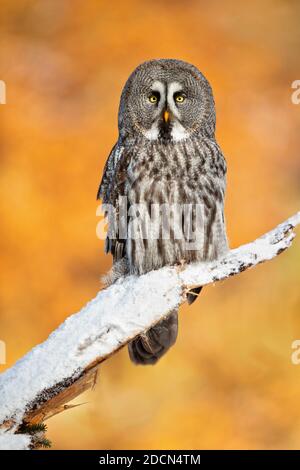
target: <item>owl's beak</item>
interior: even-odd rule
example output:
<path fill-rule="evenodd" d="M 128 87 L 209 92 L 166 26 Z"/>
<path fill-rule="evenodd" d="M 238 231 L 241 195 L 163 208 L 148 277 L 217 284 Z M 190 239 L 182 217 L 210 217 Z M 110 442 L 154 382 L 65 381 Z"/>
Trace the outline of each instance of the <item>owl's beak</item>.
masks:
<path fill-rule="evenodd" d="M 169 120 L 170 114 L 166 109 L 163 114 L 163 119 L 166 124 Z"/>

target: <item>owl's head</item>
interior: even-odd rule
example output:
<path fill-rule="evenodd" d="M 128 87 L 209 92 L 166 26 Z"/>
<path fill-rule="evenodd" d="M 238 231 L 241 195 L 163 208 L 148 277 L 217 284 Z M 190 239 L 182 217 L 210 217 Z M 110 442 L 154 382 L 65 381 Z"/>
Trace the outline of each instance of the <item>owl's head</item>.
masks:
<path fill-rule="evenodd" d="M 212 91 L 209 82 L 195 66 L 179 60 L 171 59 L 160 59 L 146 62 L 138 66 L 130 76 L 122 92 L 119 113 L 119 129 L 122 136 L 134 136 L 141 134 L 149 140 L 160 140 L 166 142 L 183 140 L 195 135 L 205 135 L 210 137 L 214 136 L 215 128 L 215 109 Z"/>

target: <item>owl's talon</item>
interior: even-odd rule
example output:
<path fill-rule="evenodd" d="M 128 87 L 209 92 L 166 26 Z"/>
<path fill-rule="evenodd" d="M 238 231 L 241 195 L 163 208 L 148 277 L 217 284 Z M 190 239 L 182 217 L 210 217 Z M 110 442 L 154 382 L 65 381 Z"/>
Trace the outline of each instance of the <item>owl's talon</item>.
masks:
<path fill-rule="evenodd" d="M 182 259 L 181 260 L 180 259 L 176 265 L 175 264 L 177 272 L 180 272 L 185 269 L 187 262 L 186 264 L 186 260 Z"/>

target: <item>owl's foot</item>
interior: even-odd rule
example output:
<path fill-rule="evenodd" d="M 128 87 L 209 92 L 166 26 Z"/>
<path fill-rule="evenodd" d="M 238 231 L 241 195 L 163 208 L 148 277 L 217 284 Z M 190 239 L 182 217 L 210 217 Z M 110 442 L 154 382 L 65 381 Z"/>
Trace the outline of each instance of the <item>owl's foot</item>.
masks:
<path fill-rule="evenodd" d="M 187 294 L 187 301 L 190 306 L 197 298 L 200 294 L 203 286 L 202 286 L 191 289 Z"/>
<path fill-rule="evenodd" d="M 185 259 L 182 259 L 178 261 L 175 265 L 177 272 L 180 272 L 184 270 L 186 266 L 187 263 Z"/>

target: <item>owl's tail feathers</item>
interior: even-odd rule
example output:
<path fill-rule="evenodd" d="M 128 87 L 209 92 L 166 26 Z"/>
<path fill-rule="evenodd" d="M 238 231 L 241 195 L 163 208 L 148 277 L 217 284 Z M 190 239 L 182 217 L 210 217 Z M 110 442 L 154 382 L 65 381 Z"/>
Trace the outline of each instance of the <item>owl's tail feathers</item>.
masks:
<path fill-rule="evenodd" d="M 128 347 L 130 359 L 136 364 L 147 365 L 153 365 L 163 356 L 176 341 L 178 332 L 178 311 L 174 310 L 169 316 L 150 329 L 144 334 L 139 336 L 130 343 Z"/>
<path fill-rule="evenodd" d="M 190 306 L 195 300 L 196 300 L 200 293 L 202 289 L 202 286 L 195 288 L 190 291 L 187 295 L 187 301 Z"/>
<path fill-rule="evenodd" d="M 130 359 L 136 364 L 149 365 L 154 365 L 169 349 L 176 342 L 178 331 L 178 311 L 174 310 L 169 316 L 150 329 L 144 334 L 139 336 L 128 345 Z M 196 300 L 202 289 L 202 287 L 198 287 L 191 290 L 187 295 L 187 300 L 188 304 L 192 304 Z"/>

